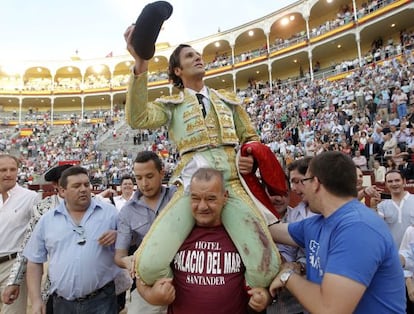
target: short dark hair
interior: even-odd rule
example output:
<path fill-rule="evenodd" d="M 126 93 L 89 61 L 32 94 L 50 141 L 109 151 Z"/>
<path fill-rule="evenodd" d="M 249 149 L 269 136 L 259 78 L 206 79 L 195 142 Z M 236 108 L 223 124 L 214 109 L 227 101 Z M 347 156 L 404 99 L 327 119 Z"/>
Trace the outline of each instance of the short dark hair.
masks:
<path fill-rule="evenodd" d="M 388 171 L 387 171 L 385 175 L 385 181 L 387 181 L 387 176 L 392 173 L 396 173 L 400 175 L 403 180 L 405 179 L 404 174 L 400 171 L 396 169 L 392 169 Z"/>
<path fill-rule="evenodd" d="M 209 181 L 216 177 L 220 179 L 221 184 L 223 193 L 225 190 L 224 181 L 224 177 L 223 172 L 214 168 L 199 168 L 192 176 L 190 183 L 191 182 L 195 179 L 201 180 L 204 181 Z"/>
<path fill-rule="evenodd" d="M 68 177 L 76 175 L 83 174 L 87 175 L 89 179 L 89 175 L 87 169 L 84 168 L 80 166 L 73 166 L 63 171 L 61 176 L 59 180 L 59 185 L 63 188 L 67 188 L 68 181 Z"/>
<path fill-rule="evenodd" d="M 324 152 L 312 158 L 309 165 L 309 171 L 310 175 L 317 177 L 319 181 L 325 188 L 329 192 L 336 196 L 343 197 L 357 197 L 357 190 L 356 186 L 357 178 L 355 169 L 355 165 L 351 158 L 342 152 L 334 151 L 327 151 L 329 152 Z"/>
<path fill-rule="evenodd" d="M 186 44 L 180 44 L 173 52 L 170 57 L 169 60 L 169 67 L 168 72 L 169 78 L 173 83 L 174 86 L 180 89 L 183 89 L 184 87 L 183 83 L 180 77 L 178 77 L 175 73 L 175 68 L 180 67 L 181 67 L 180 58 L 180 53 L 182 49 L 187 48 L 191 48 L 191 46 Z"/>
<path fill-rule="evenodd" d="M 134 184 L 134 178 L 130 175 L 125 175 L 123 176 L 122 176 L 120 180 L 120 184 L 122 185 L 123 181 L 126 180 L 131 180 Z"/>
<path fill-rule="evenodd" d="M 155 164 L 157 170 L 160 171 L 163 169 L 163 164 L 159 156 L 155 153 L 151 151 L 141 151 L 140 153 L 139 151 L 134 161 L 134 163 L 145 163 L 152 160 Z"/>
<path fill-rule="evenodd" d="M 297 170 L 300 174 L 305 175 L 312 157 L 306 156 L 308 157 L 305 157 L 295 160 L 288 165 L 287 168 L 289 172 L 296 170 Z"/>

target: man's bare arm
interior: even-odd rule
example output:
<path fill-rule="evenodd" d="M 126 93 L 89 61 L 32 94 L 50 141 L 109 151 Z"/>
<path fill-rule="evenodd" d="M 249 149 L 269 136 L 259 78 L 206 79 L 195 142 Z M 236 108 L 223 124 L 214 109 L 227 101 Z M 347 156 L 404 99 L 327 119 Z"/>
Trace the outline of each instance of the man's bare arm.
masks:
<path fill-rule="evenodd" d="M 131 263 L 130 256 L 128 256 L 128 250 L 124 249 L 116 249 L 115 252 L 115 263 L 120 267 L 125 269 L 129 269 L 131 267 Z"/>
<path fill-rule="evenodd" d="M 43 263 L 35 263 L 28 261 L 27 267 L 27 271 L 26 275 L 27 281 L 28 294 L 32 304 L 32 312 L 38 314 L 45 313 L 45 306 L 42 299 L 41 294 L 41 283 L 43 272 Z"/>
<path fill-rule="evenodd" d="M 290 235 L 288 231 L 288 223 L 277 223 L 269 226 L 269 230 L 272 236 L 274 242 L 278 243 L 285 244 L 297 247 L 298 245 L 293 239 Z"/>

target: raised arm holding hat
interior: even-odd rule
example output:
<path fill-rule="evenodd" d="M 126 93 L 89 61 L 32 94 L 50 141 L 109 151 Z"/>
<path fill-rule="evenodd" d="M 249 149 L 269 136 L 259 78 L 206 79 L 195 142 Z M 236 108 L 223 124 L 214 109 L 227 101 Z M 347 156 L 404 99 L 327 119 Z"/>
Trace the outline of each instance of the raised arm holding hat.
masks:
<path fill-rule="evenodd" d="M 172 5 L 165 1 L 156 1 L 145 6 L 137 20 L 134 29 L 132 37 L 132 45 L 136 53 L 145 60 L 150 60 L 153 56 L 155 52 L 155 44 L 163 23 L 166 20 L 171 16 L 173 10 Z"/>

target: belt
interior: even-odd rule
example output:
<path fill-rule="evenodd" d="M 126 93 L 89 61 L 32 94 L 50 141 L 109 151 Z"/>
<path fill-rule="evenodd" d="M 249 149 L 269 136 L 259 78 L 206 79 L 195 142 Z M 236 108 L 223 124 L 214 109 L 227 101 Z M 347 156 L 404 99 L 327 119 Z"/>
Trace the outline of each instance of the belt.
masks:
<path fill-rule="evenodd" d="M 52 295 L 60 299 L 63 299 L 70 302 L 80 302 L 88 300 L 98 295 L 102 292 L 108 288 L 113 287 L 115 286 L 114 281 L 110 281 L 102 287 L 98 289 L 83 297 L 77 298 L 73 300 L 68 300 L 65 298 L 60 296 L 55 293 Z"/>
<path fill-rule="evenodd" d="M 208 144 L 210 145 L 203 146 L 198 148 L 190 149 L 182 153 L 182 155 L 189 153 L 193 153 L 202 152 L 206 151 L 210 149 L 221 148 L 235 148 L 236 146 L 232 144 L 218 144 L 216 145 L 212 144 Z"/>
<path fill-rule="evenodd" d="M 17 257 L 17 253 L 14 253 L 10 254 L 0 257 L 0 264 L 11 260 L 16 258 Z"/>

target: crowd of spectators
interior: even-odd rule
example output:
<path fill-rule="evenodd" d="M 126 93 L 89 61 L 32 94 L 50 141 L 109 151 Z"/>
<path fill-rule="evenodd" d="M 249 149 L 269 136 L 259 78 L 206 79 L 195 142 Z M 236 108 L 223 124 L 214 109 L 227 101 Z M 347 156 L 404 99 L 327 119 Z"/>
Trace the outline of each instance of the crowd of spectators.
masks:
<path fill-rule="evenodd" d="M 85 78 L 83 83 L 80 78 L 57 78 L 54 83 L 51 78 L 32 78 L 21 83 L 17 77 L 11 77 L 4 81 L 0 82 L 0 90 L 16 90 L 35 91 L 68 90 L 98 89 L 102 88 L 126 86 L 128 83 L 128 75 L 123 74 L 119 75 L 114 75 L 112 79 L 104 75 L 99 75 L 91 74 Z M 234 56 L 234 62 L 228 53 L 218 54 L 210 61 L 206 65 L 206 70 L 218 68 L 243 62 L 296 44 L 307 40 L 308 36 L 305 30 L 302 30 L 285 38 L 278 37 L 273 40 L 268 50 L 266 46 L 251 50 L 245 51 Z M 387 45 L 382 45 L 375 51 L 368 51 L 361 62 L 368 63 L 385 59 L 390 56 L 400 54 L 403 49 L 404 45 L 412 47 L 414 43 L 414 37 L 412 33 L 402 32 L 400 43 L 394 44 L 392 38 Z M 346 24 L 354 21 L 354 11 L 352 7 L 348 5 L 342 5 L 334 17 L 319 25 L 311 28 L 309 32 L 309 38 L 317 37 Z M 357 10 L 357 17 L 358 19 L 379 9 L 395 1 L 392 0 L 370 0 L 363 3 Z M 331 65 L 338 73 L 353 69 L 360 62 L 358 58 L 353 60 L 346 60 Z M 157 71 L 149 73 L 149 81 L 152 82 L 169 79 L 166 71 Z"/>
<path fill-rule="evenodd" d="M 273 83 L 252 81 L 247 89 L 238 91 L 238 95 L 243 99 L 246 109 L 255 125 L 263 143 L 267 144 L 277 156 L 281 164 L 285 167 L 294 160 L 303 156 L 313 156 L 327 150 L 338 150 L 351 156 L 362 169 L 374 171 L 374 161 L 387 169 L 403 167 L 413 159 L 414 144 L 414 51 L 406 49 L 399 55 L 388 55 L 387 59 L 380 61 L 373 61 L 362 66 L 356 66 L 345 78 L 333 81 L 326 79 L 316 79 L 312 81 L 306 77 L 296 81 L 278 81 Z M 133 157 L 129 147 L 135 145 L 142 149 L 152 150 L 160 154 L 164 161 L 168 172 L 172 171 L 179 157 L 165 130 L 146 130 L 117 132 L 117 126 L 113 117 L 123 121 L 123 112 L 119 111 L 115 116 L 100 111 L 93 115 L 105 117 L 104 121 L 85 125 L 75 119 L 70 126 L 54 127 L 57 131 L 51 132 L 50 127 L 40 122 L 34 126 L 32 134 L 26 137 L 12 136 L 13 132 L 18 133 L 18 127 L 14 130 L 7 129 L 0 132 L 0 147 L 3 151 L 18 150 L 24 163 L 20 176 L 21 182 L 31 183 L 35 176 L 59 161 L 70 160 L 80 160 L 90 171 L 93 180 L 100 189 L 117 182 L 125 173 L 130 173 Z M 103 135 L 109 132 L 111 138 L 120 141 L 116 149 L 101 150 L 100 142 L 109 140 Z M 407 179 L 414 180 L 414 171 L 408 166 Z M 411 35 L 401 35 L 409 41 L 413 40 Z"/>
<path fill-rule="evenodd" d="M 20 169 L 19 178 L 19 184 L 30 184 L 34 182 L 37 177 L 47 169 L 58 163 L 70 160 L 81 161 L 84 166 L 90 169 L 92 174 L 99 177 L 101 166 L 112 161 L 98 149 L 99 138 L 103 136 L 111 130 L 115 128 L 115 121 L 123 119 L 123 113 L 121 110 L 118 115 L 110 116 L 108 112 L 103 113 L 103 118 L 94 123 L 86 123 L 76 117 L 72 119 L 70 124 L 50 127 L 48 124 L 41 121 L 29 125 L 24 123 L 13 128 L 3 128 L 0 132 L 0 151 L 5 152 L 11 152 L 18 156 L 22 162 Z"/>
<path fill-rule="evenodd" d="M 372 170 L 374 160 L 379 160 L 380 164 L 385 165 L 388 159 L 392 159 L 398 168 L 406 160 L 410 160 L 414 147 L 414 107 L 410 105 L 414 104 L 414 57 L 411 52 L 400 56 L 401 58 L 392 57 L 380 63 L 373 62 L 362 67 L 359 67 L 345 78 L 337 81 L 322 80 L 303 80 L 292 83 L 278 84 L 271 89 L 267 83 L 257 82 L 250 89 L 239 92 L 239 96 L 244 97 L 247 103 L 247 110 L 255 122 L 263 142 L 267 143 L 278 156 L 283 165 L 288 165 L 295 158 L 303 156 L 312 156 L 326 150 L 338 150 L 357 158 L 359 166 Z M 373 151 L 373 142 L 380 147 L 379 151 Z M 414 174 L 410 174 L 409 179 L 414 179 Z"/>

